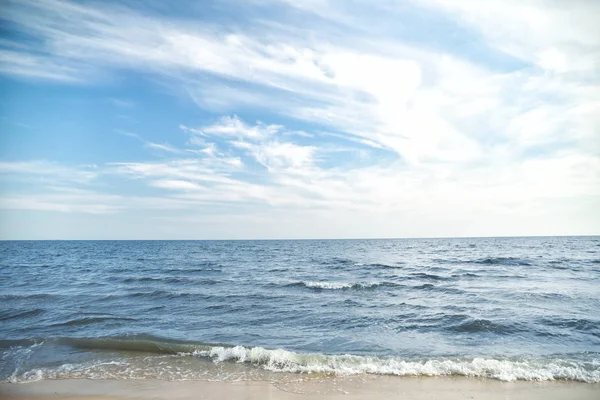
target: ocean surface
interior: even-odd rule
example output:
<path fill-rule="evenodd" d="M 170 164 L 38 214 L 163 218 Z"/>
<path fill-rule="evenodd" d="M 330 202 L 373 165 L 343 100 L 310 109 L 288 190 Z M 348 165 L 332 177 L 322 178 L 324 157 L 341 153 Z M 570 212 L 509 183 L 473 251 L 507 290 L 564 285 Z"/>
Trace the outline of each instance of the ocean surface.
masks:
<path fill-rule="evenodd" d="M 567 380 L 600 383 L 600 237 L 557 237 L 549 238 L 502 238 L 256 241 L 0 241 L 0 379 L 15 382 L 69 378 L 112 379 L 155 378 L 173 380 L 283 379 L 290 376 L 329 376 L 379 374 L 403 376 L 435 375 L 458 375 L 506 380 Z"/>

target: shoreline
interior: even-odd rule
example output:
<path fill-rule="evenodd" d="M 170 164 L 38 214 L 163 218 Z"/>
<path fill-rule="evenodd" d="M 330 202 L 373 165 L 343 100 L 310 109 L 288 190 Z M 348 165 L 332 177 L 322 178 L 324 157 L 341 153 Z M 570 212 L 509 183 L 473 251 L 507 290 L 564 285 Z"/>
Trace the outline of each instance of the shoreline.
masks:
<path fill-rule="evenodd" d="M 0 398 L 7 400 L 32 400 L 53 399 L 90 400 L 165 399 L 181 400 L 196 399 L 246 399 L 250 400 L 257 399 L 288 400 L 314 397 L 323 400 L 346 399 L 356 399 L 373 400 L 383 398 L 397 398 L 423 400 L 430 399 L 508 399 L 514 400 L 527 399 L 565 399 L 573 400 L 596 399 L 600 389 L 600 383 L 588 383 L 557 381 L 531 382 L 524 381 L 506 382 L 488 379 L 459 377 L 395 377 L 373 376 L 337 377 L 329 379 L 314 378 L 305 375 L 281 382 L 259 381 L 163 381 L 154 379 L 142 380 L 89 380 L 81 379 L 59 380 L 48 380 L 26 383 L 0 382 Z"/>

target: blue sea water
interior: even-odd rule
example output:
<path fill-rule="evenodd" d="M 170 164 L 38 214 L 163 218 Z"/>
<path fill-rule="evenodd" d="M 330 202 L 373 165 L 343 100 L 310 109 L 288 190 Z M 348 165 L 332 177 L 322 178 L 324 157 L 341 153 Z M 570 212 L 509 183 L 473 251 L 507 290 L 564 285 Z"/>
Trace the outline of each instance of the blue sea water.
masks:
<path fill-rule="evenodd" d="M 264 241 L 0 241 L 0 379 L 19 382 L 43 379 L 83 378 L 98 379 L 156 378 L 173 380 L 206 379 L 272 379 L 289 374 L 347 375 L 352 374 L 423 375 L 459 375 L 507 380 L 568 380 L 600 383 L 600 237 L 553 237 L 545 238 L 488 238 Z"/>

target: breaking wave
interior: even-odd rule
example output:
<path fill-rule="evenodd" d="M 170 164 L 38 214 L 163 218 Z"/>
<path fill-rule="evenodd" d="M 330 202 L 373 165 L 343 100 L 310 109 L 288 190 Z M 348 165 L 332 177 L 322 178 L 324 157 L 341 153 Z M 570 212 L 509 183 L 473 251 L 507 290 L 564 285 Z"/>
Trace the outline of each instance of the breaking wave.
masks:
<path fill-rule="evenodd" d="M 144 337 L 101 338 L 78 339 L 72 338 L 51 339 L 44 342 L 20 341 L 1 341 L 0 346 L 4 348 L 4 356 L 9 352 L 24 356 L 46 344 L 61 344 L 79 348 L 110 351 L 141 352 L 140 357 L 118 357 L 107 360 L 76 364 L 65 364 L 53 367 L 32 369 L 22 372 L 16 370 L 8 380 L 15 382 L 26 382 L 45 379 L 138 379 L 150 377 L 167 380 L 211 379 L 201 371 L 172 366 L 180 360 L 198 358 L 218 364 L 227 363 L 270 372 L 343 375 L 368 374 L 402 376 L 457 376 L 490 378 L 505 381 L 523 380 L 529 381 L 565 380 L 592 383 L 600 383 L 600 353 L 584 361 L 570 356 L 547 358 L 498 358 L 488 357 L 466 358 L 430 358 L 408 359 L 397 357 L 384 358 L 375 356 L 343 355 L 331 355 L 319 353 L 299 353 L 283 349 L 268 349 L 261 347 L 227 346 L 161 339 L 148 336 Z"/>
<path fill-rule="evenodd" d="M 257 365 L 271 371 L 309 373 L 352 374 L 374 374 L 404 376 L 430 376 L 453 375 L 491 378 L 507 381 L 523 380 L 534 381 L 542 381 L 560 379 L 587 382 L 600 382 L 600 360 L 590 363 L 576 363 L 570 360 L 555 359 L 551 360 L 515 360 L 484 358 L 462 359 L 442 359 L 406 360 L 398 358 L 384 358 L 349 355 L 301 354 L 281 349 L 270 350 L 260 347 L 248 348 L 241 346 L 219 347 L 194 352 L 195 355 L 212 358 L 215 362 L 232 361 Z"/>

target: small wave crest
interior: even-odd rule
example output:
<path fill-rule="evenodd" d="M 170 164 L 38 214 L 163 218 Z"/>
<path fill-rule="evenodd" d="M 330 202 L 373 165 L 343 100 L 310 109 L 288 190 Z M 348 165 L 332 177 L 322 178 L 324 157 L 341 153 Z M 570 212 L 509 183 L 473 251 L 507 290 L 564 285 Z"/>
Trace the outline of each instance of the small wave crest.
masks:
<path fill-rule="evenodd" d="M 471 262 L 476 264 L 491 265 L 496 265 L 517 266 L 529 266 L 532 264 L 527 260 L 516 257 L 488 257 L 483 259 L 472 260 Z"/>
<path fill-rule="evenodd" d="M 0 312 L 0 321 L 7 321 L 13 319 L 23 319 L 35 317 L 41 315 L 46 311 L 43 309 L 37 308 L 30 310 L 8 310 Z"/>
<path fill-rule="evenodd" d="M 515 325 L 507 325 L 491 321 L 484 319 L 468 319 L 458 324 L 451 327 L 450 329 L 455 332 L 460 333 L 484 333 L 505 334 L 514 332 L 518 330 Z"/>
<path fill-rule="evenodd" d="M 418 272 L 420 273 L 414 273 L 410 274 L 411 279 L 412 278 L 429 280 L 440 281 L 445 280 L 449 280 L 450 278 L 439 275 L 428 273 Z"/>
<path fill-rule="evenodd" d="M 64 322 L 60 322 L 53 324 L 49 325 L 49 327 L 57 327 L 80 326 L 89 325 L 93 324 L 102 323 L 106 323 L 122 321 L 136 321 L 136 318 L 111 317 L 85 317 L 81 318 L 77 318 L 69 320 Z"/>
<path fill-rule="evenodd" d="M 122 279 L 122 283 L 189 283 L 190 281 L 189 279 L 173 277 L 126 277 Z"/>
<path fill-rule="evenodd" d="M 434 259 L 433 261 L 443 264 L 468 264 L 489 265 L 512 266 L 532 266 L 531 261 L 517 257 L 493 257 L 489 257 L 470 259 Z"/>
<path fill-rule="evenodd" d="M 372 289 L 383 286 L 395 286 L 397 285 L 390 282 L 368 282 L 360 283 L 338 282 L 307 281 L 302 281 L 298 282 L 294 282 L 285 286 L 292 287 L 303 287 L 311 289 L 320 290 L 324 290 L 365 289 Z"/>

